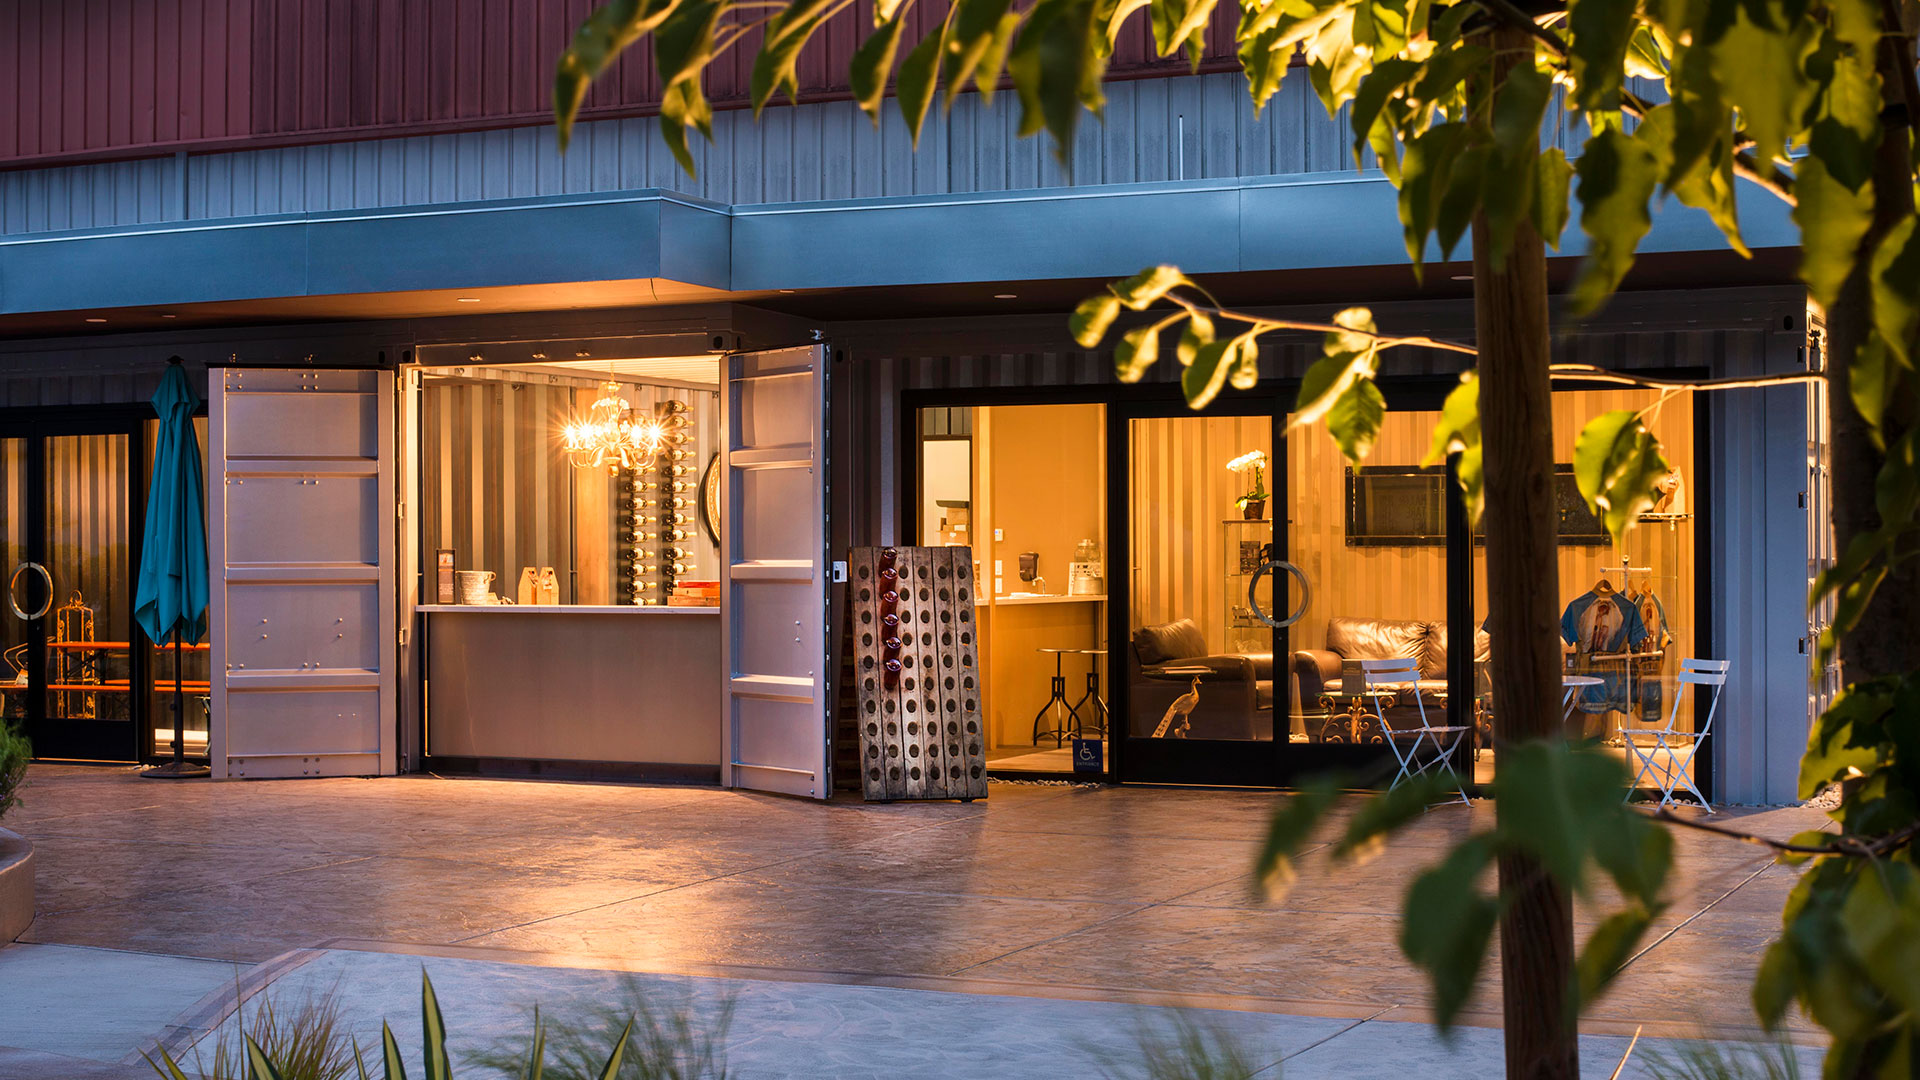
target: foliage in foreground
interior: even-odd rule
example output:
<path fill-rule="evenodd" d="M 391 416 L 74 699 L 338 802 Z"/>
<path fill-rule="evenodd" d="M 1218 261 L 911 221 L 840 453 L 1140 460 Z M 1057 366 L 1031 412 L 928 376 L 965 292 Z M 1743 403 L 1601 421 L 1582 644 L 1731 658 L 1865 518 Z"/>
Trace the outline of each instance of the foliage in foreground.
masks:
<path fill-rule="evenodd" d="M 27 769 L 32 756 L 31 745 L 27 737 L 5 721 L 0 719 L 0 819 L 20 803 L 19 792 L 24 785 Z"/>
<path fill-rule="evenodd" d="M 531 1016 L 531 1035 L 496 1039 L 491 1045 L 463 1056 L 463 1064 L 482 1070 L 484 1075 L 517 1076 L 534 1056 L 534 1038 L 543 1040 L 546 1063 L 543 1080 L 596 1080 L 603 1066 L 606 1047 L 632 1024 L 628 1051 L 617 1074 L 620 1080 L 726 1080 L 728 1074 L 724 1047 L 732 1022 L 734 1004 L 731 998 L 720 1000 L 712 1010 L 696 1010 L 690 992 L 671 997 L 632 978 L 625 978 L 614 1003 L 593 1002 L 579 1016 L 542 1016 L 537 1008 Z"/>
<path fill-rule="evenodd" d="M 523 1080 L 573 1080 L 725 1080 L 725 1067 L 713 1041 L 725 1034 L 725 1016 L 711 1034 L 696 1028 L 684 1012 L 665 1017 L 651 1009 L 628 1014 L 622 1026 L 602 1030 L 604 1051 L 590 1050 L 588 1040 L 596 1033 L 586 1025 L 570 1024 L 554 1029 L 535 1010 L 531 1032 L 519 1051 L 503 1058 L 484 1052 L 477 1063 L 495 1075 Z M 364 1080 L 373 1075 L 365 1059 L 371 1056 L 382 1080 L 407 1080 L 402 1054 L 390 1026 L 382 1024 L 382 1043 L 377 1053 L 367 1055 L 343 1033 L 336 1003 L 330 997 L 309 1002 L 283 1023 L 269 1004 L 257 1013 L 251 1026 L 243 1025 L 237 1039 L 220 1041 L 211 1067 L 196 1058 L 196 1072 L 208 1080 L 345 1080 L 349 1075 Z M 453 1071 L 447 1047 L 447 1027 L 430 980 L 422 970 L 422 1075 L 425 1080 L 452 1080 Z M 145 1058 L 162 1080 L 193 1080 L 164 1047 L 158 1060 Z M 647 1017 L 638 1046 L 634 1041 L 637 1017 Z M 560 1045 L 553 1052 L 548 1049 L 549 1034 L 557 1034 Z M 560 1057 L 549 1073 L 549 1053 Z"/>
<path fill-rule="evenodd" d="M 1662 826 L 1624 802 L 1630 776 L 1621 760 L 1592 744 L 1531 743 L 1503 749 L 1492 792 L 1501 812 L 1492 828 L 1474 832 L 1413 880 L 1406 892 L 1400 942 L 1403 953 L 1430 978 L 1437 1022 L 1446 1031 L 1472 998 L 1503 903 L 1482 887 L 1488 872 L 1503 852 L 1527 854 L 1570 891 L 1591 898 L 1601 877 L 1611 882 L 1626 903 L 1601 921 L 1578 954 L 1573 1000 L 1583 1007 L 1602 993 L 1667 903 L 1662 896 L 1672 861 L 1672 838 Z M 1334 862 L 1362 859 L 1377 851 L 1388 834 L 1416 819 L 1451 792 L 1451 777 L 1429 774 L 1361 803 L 1327 853 Z M 1293 864 L 1342 794 L 1342 781 L 1321 777 L 1287 799 L 1273 819 L 1255 870 L 1264 887 L 1284 887 L 1294 878 Z"/>

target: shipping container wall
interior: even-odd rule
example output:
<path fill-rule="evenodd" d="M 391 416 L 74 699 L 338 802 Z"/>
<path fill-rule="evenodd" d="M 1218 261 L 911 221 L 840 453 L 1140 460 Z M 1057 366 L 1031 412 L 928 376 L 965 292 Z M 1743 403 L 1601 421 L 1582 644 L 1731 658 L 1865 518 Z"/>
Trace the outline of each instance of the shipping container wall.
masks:
<path fill-rule="evenodd" d="M 597 0 L 0 0 L 0 72 L 13 83 L 0 102 L 0 163 L 212 144 L 262 137 L 311 140 L 544 122 L 550 114 L 554 62 Z M 830 21 L 799 61 L 798 78 L 802 96 L 845 95 L 848 60 L 873 23 L 871 0 L 860 0 Z M 587 111 L 647 112 L 659 101 L 651 48 L 633 49 L 588 95 Z M 706 76 L 707 93 L 722 108 L 745 102 L 757 31 L 716 61 Z M 1115 49 L 1115 74 L 1184 70 L 1186 61 L 1154 59 L 1146 19 L 1134 18 Z M 1222 4 L 1213 18 L 1206 59 L 1215 63 L 1231 60 L 1235 8 Z M 910 12 L 913 34 L 944 19 L 946 0 L 929 0 Z"/>

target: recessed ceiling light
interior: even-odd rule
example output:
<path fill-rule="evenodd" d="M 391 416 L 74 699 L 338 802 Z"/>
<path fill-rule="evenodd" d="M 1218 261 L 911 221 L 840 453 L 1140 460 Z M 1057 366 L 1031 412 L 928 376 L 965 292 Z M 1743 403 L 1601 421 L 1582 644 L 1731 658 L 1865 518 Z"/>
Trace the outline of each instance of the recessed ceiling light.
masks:
<path fill-rule="evenodd" d="M 998 294 L 993 294 L 995 299 L 1012 299 L 1017 298 L 1017 294 L 1009 293 L 996 293 Z"/>
<path fill-rule="evenodd" d="M 103 317 L 87 317 L 84 321 L 88 323 L 97 324 L 107 323 L 107 319 Z"/>
<path fill-rule="evenodd" d="M 1473 281 L 1473 274 L 1466 274 L 1464 275 L 1452 275 L 1450 280 L 1457 281 Z"/>
<path fill-rule="evenodd" d="M 158 316 L 163 319 L 176 319 L 178 316 L 174 313 L 162 313 Z"/>
<path fill-rule="evenodd" d="M 458 297 L 454 299 L 459 303 L 480 303 L 480 298 L 474 297 Z"/>
<path fill-rule="evenodd" d="M 782 294 L 791 294 L 796 291 L 792 289 L 779 289 L 778 292 Z"/>

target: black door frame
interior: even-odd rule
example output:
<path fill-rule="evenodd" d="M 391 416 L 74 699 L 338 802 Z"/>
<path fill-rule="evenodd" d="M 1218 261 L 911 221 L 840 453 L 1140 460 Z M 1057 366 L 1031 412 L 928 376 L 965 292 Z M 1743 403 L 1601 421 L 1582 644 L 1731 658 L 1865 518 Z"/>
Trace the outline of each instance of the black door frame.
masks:
<path fill-rule="evenodd" d="M 127 560 L 120 572 L 131 608 L 143 541 L 147 463 L 146 421 L 155 418 L 151 405 L 113 405 L 0 409 L 0 438 L 23 440 L 27 453 L 27 524 L 25 538 L 26 559 L 46 566 L 48 559 L 50 492 L 47 473 L 47 439 L 119 434 L 126 437 L 126 478 L 120 496 L 126 500 Z M 35 621 L 27 636 L 30 686 L 26 699 L 26 726 L 37 760 L 126 763 L 151 759 L 150 670 L 144 636 L 129 617 L 128 721 L 62 721 L 57 728 L 47 719 L 45 681 L 50 615 Z M 14 618 L 10 609 L 0 617 Z"/>

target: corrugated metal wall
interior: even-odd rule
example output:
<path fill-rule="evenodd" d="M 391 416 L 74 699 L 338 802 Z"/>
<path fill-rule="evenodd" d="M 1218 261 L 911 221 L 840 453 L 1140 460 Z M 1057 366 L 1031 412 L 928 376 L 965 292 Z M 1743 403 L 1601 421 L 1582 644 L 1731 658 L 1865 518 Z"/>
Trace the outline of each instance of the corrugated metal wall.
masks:
<path fill-rule="evenodd" d="M 549 114 L 553 63 L 597 0 L 0 0 L 0 72 L 10 73 L 13 92 L 0 102 L 0 162 L 214 143 L 250 137 L 374 137 L 413 131 L 545 122 Z M 872 25 L 871 2 L 862 0 L 836 17 L 799 61 L 802 95 L 844 94 L 847 62 Z M 591 111 L 644 112 L 659 101 L 651 48 L 634 51 L 591 91 L 585 107 Z M 745 101 L 758 33 L 750 34 L 708 70 L 707 93 L 722 108 Z M 1155 60 L 1145 19 L 1135 19 L 1115 50 L 1115 73 L 1181 69 L 1184 62 Z M 1212 22 L 1208 60 L 1230 60 L 1236 10 L 1222 5 Z M 936 26 L 948 8 L 944 0 L 927 0 L 910 13 L 916 29 Z"/>

